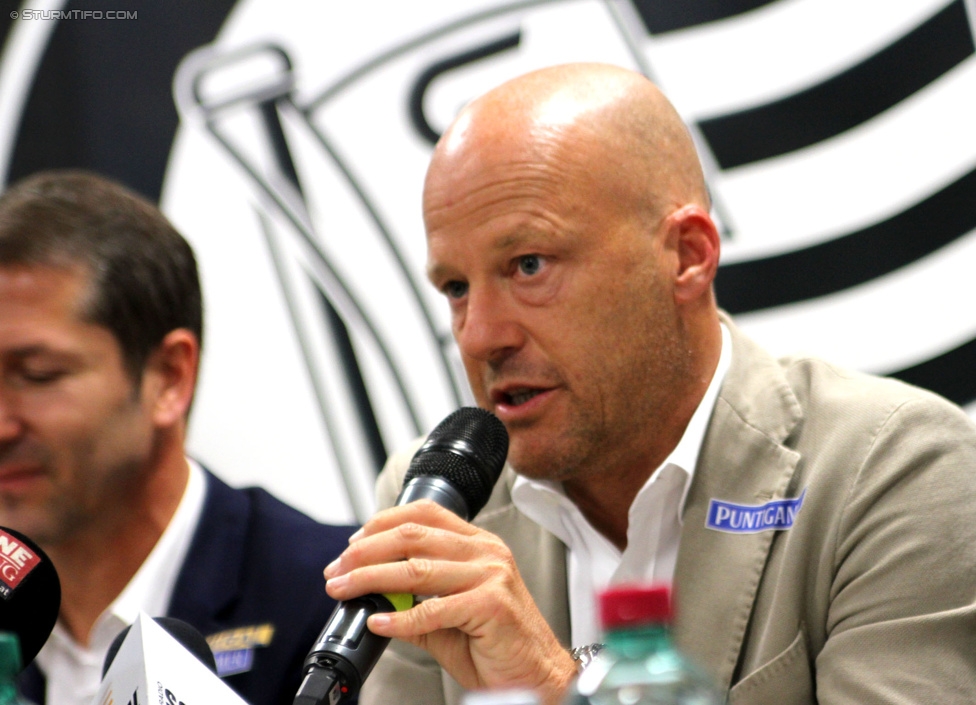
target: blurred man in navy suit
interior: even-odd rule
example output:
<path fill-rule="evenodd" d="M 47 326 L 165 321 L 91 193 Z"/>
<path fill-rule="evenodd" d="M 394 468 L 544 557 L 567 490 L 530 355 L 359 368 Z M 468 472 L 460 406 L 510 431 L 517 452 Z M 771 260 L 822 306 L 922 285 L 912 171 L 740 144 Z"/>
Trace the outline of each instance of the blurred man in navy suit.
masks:
<path fill-rule="evenodd" d="M 57 626 L 36 660 L 20 677 L 23 694 L 38 703 L 88 704 L 98 688 L 104 657 L 114 637 L 141 612 L 181 618 L 203 632 L 216 655 L 219 674 L 251 705 L 290 704 L 301 680 L 302 660 L 335 605 L 322 588 L 321 569 L 344 548 L 352 528 L 322 525 L 257 488 L 233 489 L 184 454 L 187 421 L 197 377 L 203 330 L 201 292 L 194 255 L 189 245 L 153 205 L 114 182 L 80 171 L 43 172 L 13 185 L 0 199 L 0 524 L 22 531 L 43 546 L 59 572 L 64 596 Z"/>

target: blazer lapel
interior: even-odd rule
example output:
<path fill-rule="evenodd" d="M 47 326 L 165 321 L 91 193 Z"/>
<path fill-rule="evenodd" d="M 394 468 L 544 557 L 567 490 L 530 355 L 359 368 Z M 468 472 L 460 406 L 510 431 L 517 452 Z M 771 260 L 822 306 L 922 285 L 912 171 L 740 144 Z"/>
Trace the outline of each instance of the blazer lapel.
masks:
<path fill-rule="evenodd" d="M 217 629 L 216 615 L 238 598 L 247 547 L 246 522 L 240 519 L 250 511 L 247 497 L 235 492 L 227 485 L 207 471 L 207 493 L 201 517 L 187 556 L 176 583 L 167 615 L 190 622 L 206 633 L 212 627 Z"/>
<path fill-rule="evenodd" d="M 781 444 L 801 417 L 800 407 L 778 364 L 723 317 L 732 334 L 733 358 L 708 429 L 682 515 L 683 526 L 674 580 L 676 613 L 675 638 L 681 648 L 715 676 L 725 689 L 731 685 L 765 563 L 776 532 L 771 529 L 754 533 L 729 533 L 705 528 L 710 500 L 714 499 L 746 505 L 759 505 L 783 497 L 800 456 Z"/>
<path fill-rule="evenodd" d="M 44 705 L 46 698 L 45 687 L 46 689 L 46 680 L 35 662 L 30 662 L 16 677 L 18 692 L 30 703 L 36 703 L 39 705 Z"/>

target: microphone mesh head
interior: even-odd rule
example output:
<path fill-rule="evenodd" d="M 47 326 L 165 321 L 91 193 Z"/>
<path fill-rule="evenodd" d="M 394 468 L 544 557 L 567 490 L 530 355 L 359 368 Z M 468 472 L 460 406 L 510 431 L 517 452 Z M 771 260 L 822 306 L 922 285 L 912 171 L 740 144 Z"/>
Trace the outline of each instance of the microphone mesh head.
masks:
<path fill-rule="evenodd" d="M 413 457 L 404 480 L 404 484 L 417 477 L 424 476 L 436 476 L 446 481 L 462 494 L 469 509 L 469 519 L 474 517 L 486 504 L 504 465 L 508 450 L 508 434 L 500 420 L 488 411 L 475 407 L 462 407 L 448 416 L 431 432 L 426 441 Z"/>

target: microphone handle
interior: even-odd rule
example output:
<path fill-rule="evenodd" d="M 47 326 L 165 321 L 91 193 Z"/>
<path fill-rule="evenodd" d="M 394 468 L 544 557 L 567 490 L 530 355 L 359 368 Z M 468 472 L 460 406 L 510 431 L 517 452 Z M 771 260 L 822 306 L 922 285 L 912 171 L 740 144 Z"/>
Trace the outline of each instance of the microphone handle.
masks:
<path fill-rule="evenodd" d="M 396 606 L 386 595 L 371 594 L 339 603 L 305 661 L 305 678 L 292 705 L 318 705 L 328 702 L 332 705 L 358 692 L 364 680 L 391 639 L 368 632 L 366 621 L 371 614 L 396 610 Z"/>

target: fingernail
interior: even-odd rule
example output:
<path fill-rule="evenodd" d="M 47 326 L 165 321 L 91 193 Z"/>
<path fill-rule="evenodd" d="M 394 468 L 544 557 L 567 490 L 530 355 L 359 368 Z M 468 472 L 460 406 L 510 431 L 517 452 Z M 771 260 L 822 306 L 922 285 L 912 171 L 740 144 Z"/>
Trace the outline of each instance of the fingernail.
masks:
<path fill-rule="evenodd" d="M 362 527 L 354 533 L 349 537 L 348 542 L 351 543 L 361 538 L 362 538 L 364 531 Z"/>
<path fill-rule="evenodd" d="M 327 590 L 330 589 L 341 589 L 346 586 L 348 580 L 348 576 L 343 575 L 338 577 L 327 579 L 326 586 Z"/>
<path fill-rule="evenodd" d="M 392 620 L 389 615 L 382 613 L 373 614 L 369 619 L 370 626 L 382 628 L 391 624 Z"/>
<path fill-rule="evenodd" d="M 328 579 L 334 574 L 338 572 L 338 569 L 341 561 L 341 557 L 335 559 L 325 568 L 324 573 L 325 577 Z"/>

